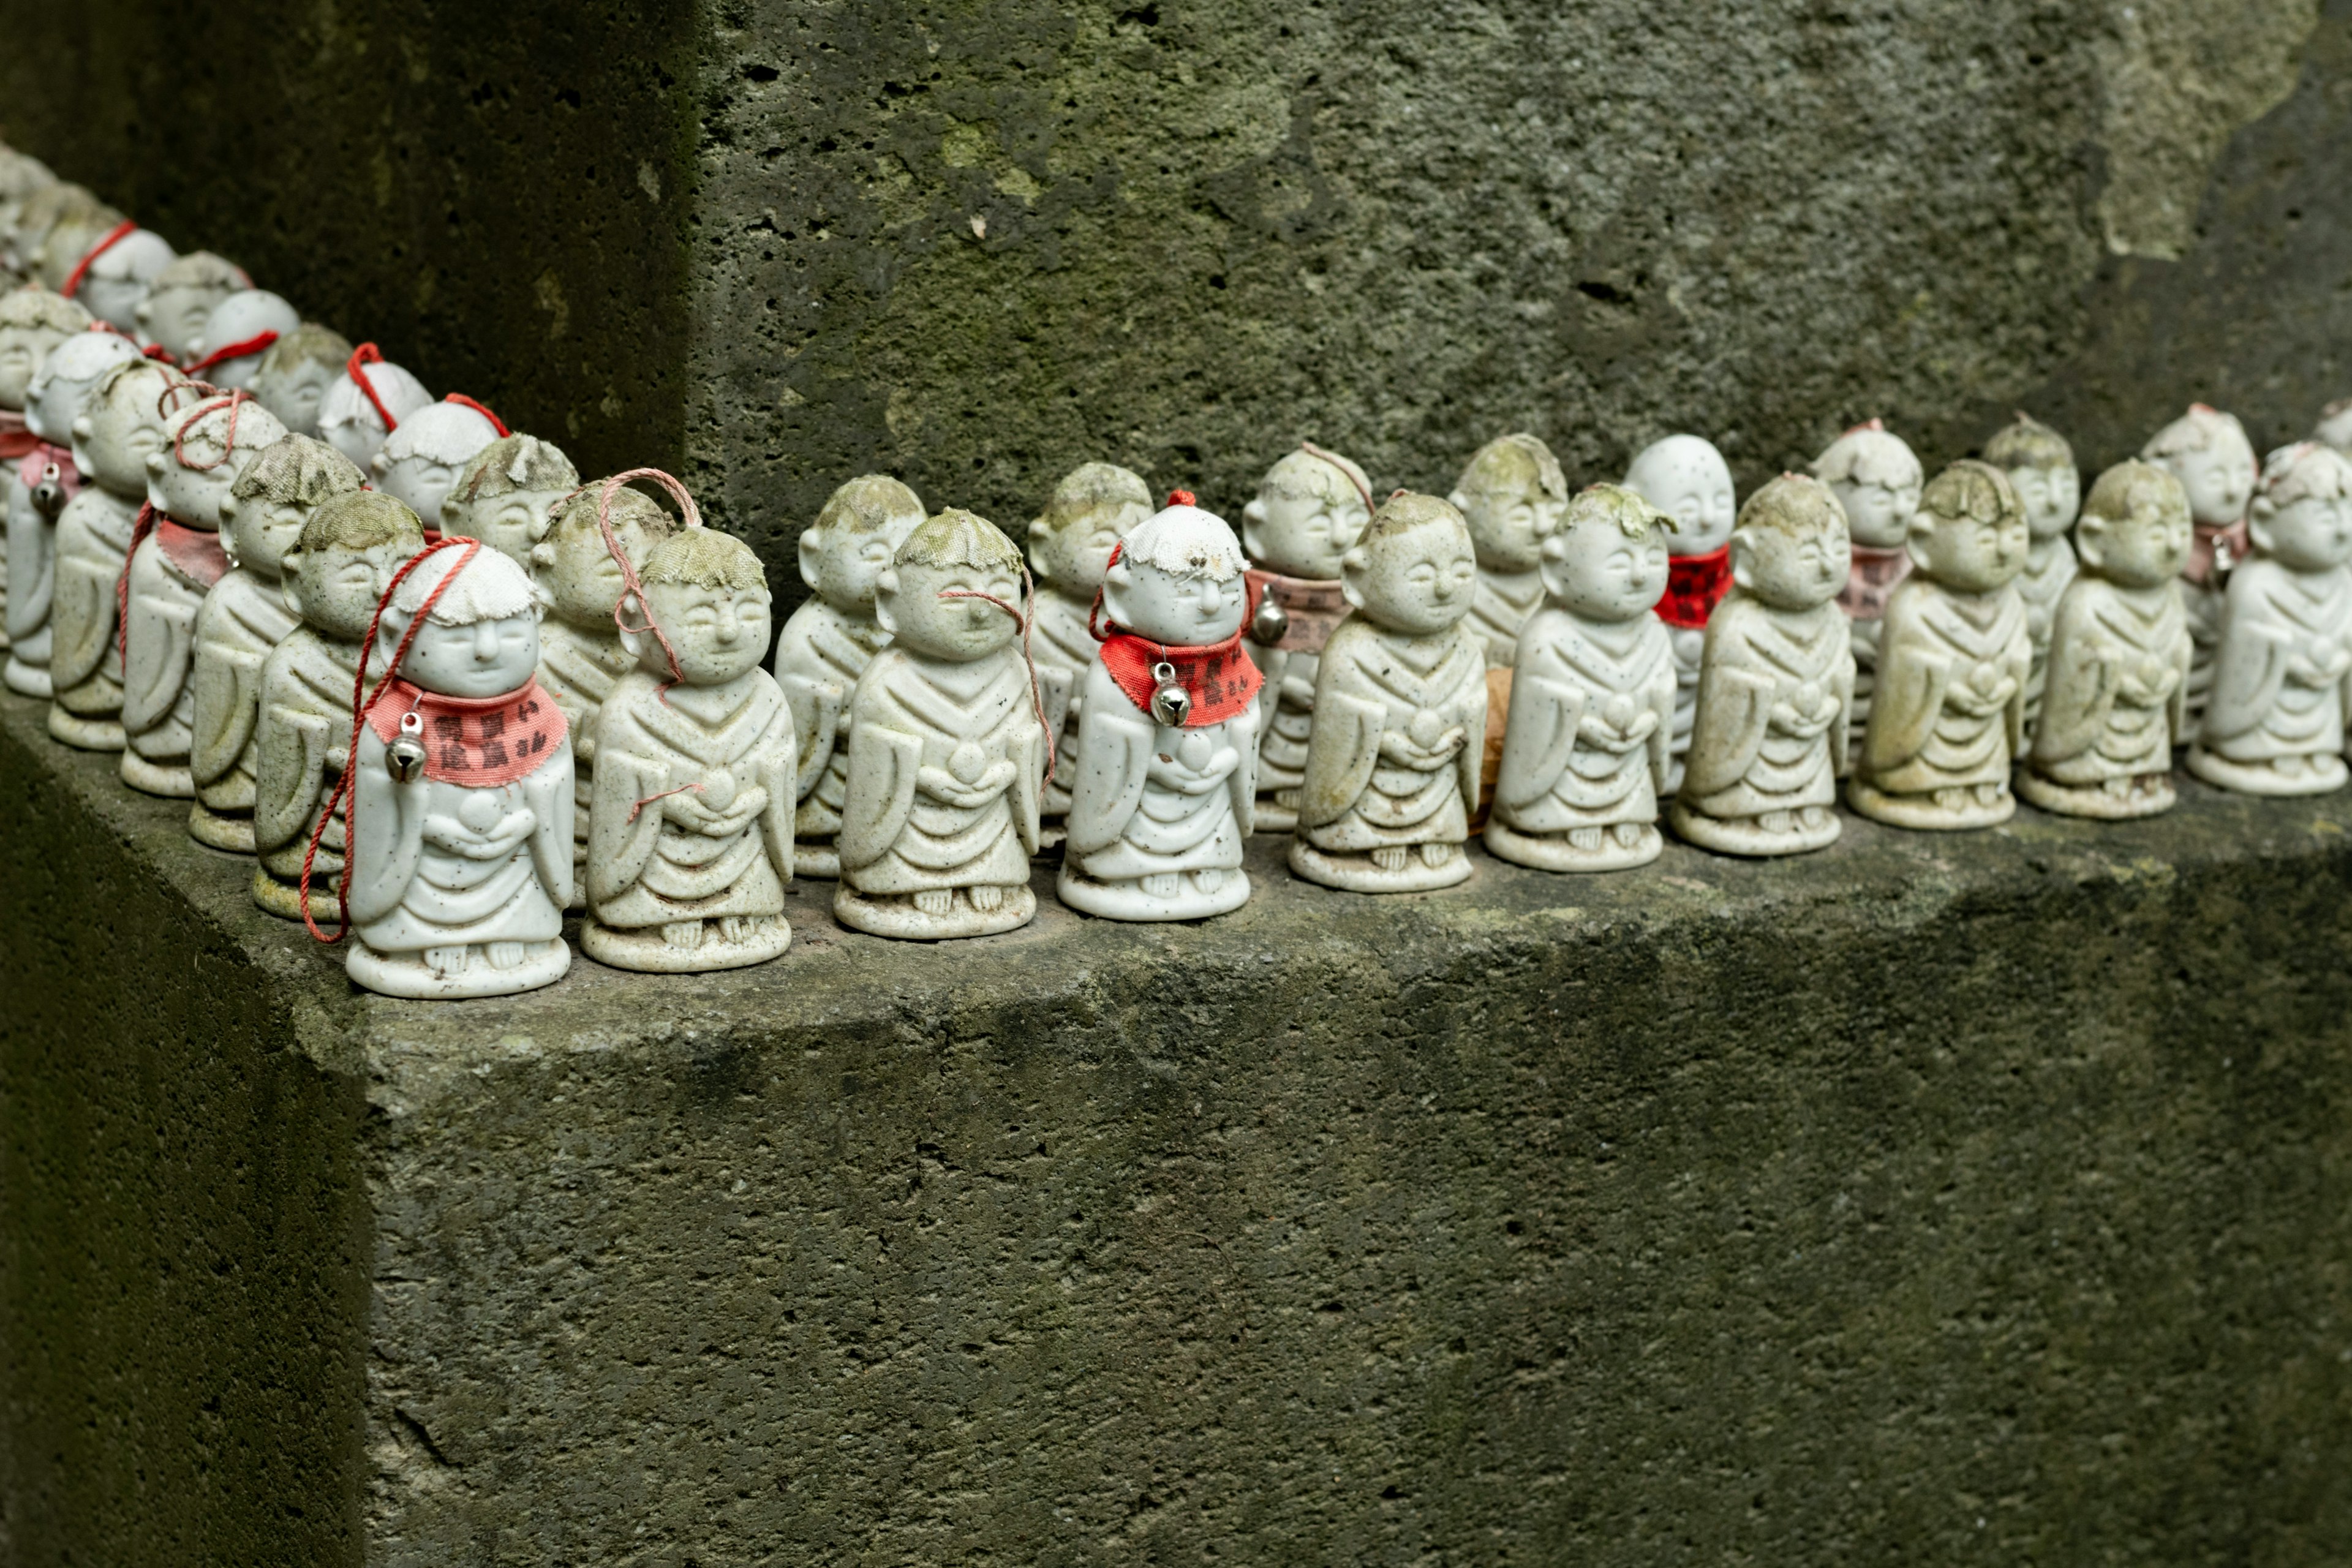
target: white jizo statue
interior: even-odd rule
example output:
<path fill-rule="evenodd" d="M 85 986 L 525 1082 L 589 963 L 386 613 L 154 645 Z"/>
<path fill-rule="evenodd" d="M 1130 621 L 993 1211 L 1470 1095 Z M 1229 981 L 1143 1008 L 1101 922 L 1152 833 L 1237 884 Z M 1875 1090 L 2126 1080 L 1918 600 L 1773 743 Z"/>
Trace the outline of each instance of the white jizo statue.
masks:
<path fill-rule="evenodd" d="M 329 386 L 320 405 L 318 433 L 367 472 L 373 473 L 373 460 L 393 432 L 384 416 L 387 413 L 395 426 L 433 403 L 432 395 L 414 375 L 398 365 L 379 359 L 366 360 L 373 346 L 363 343 Z"/>
<path fill-rule="evenodd" d="M 66 340 L 47 354 L 29 390 L 26 413 L 30 448 L 11 466 L 7 478 L 7 555 L 12 571 L 5 596 L 7 644 L 6 685 L 22 695 L 46 700 L 55 694 L 50 672 L 57 527 L 64 510 L 85 484 L 71 450 L 72 426 L 99 382 L 118 365 L 140 358 L 136 345 L 117 334 L 91 331 Z"/>
<path fill-rule="evenodd" d="M 1272 465 L 1244 512 L 1243 541 L 1253 567 L 1248 575 L 1256 607 L 1245 642 L 1267 682 L 1263 702 L 1255 823 L 1260 830 L 1280 832 L 1295 827 L 1297 794 L 1304 778 L 1321 649 L 1349 607 L 1340 581 L 1340 560 L 1361 534 L 1370 517 L 1369 480 L 1352 459 L 1306 444 Z"/>
<path fill-rule="evenodd" d="M 122 722 L 127 741 L 120 769 L 124 783 L 145 793 L 180 800 L 194 797 L 190 770 L 194 715 L 192 673 L 194 621 L 207 594 L 229 565 L 219 536 L 220 505 L 237 477 L 262 449 L 287 436 L 282 425 L 246 395 L 200 400 L 170 413 L 160 448 L 147 457 L 152 529 L 130 556 L 126 583 Z"/>
<path fill-rule="evenodd" d="M 376 653 L 395 664 L 395 676 L 360 727 L 349 826 L 352 939 L 345 969 L 357 984 L 405 998 L 508 995 L 552 983 L 568 970 L 572 954 L 562 935 L 562 910 L 572 899 L 574 803 L 569 730 L 561 709 L 537 683 L 539 602 L 522 567 L 485 545 L 453 545 L 426 555 L 394 590 L 382 616 Z"/>
<path fill-rule="evenodd" d="M 840 873 L 834 839 L 841 826 L 849 763 L 847 720 L 849 695 L 888 635 L 875 618 L 876 586 L 900 546 L 925 520 L 921 503 L 913 491 L 895 479 L 867 474 L 841 485 L 798 540 L 800 574 L 814 594 L 791 615 L 778 635 L 772 669 L 795 718 L 797 762 L 794 869 L 801 877 L 833 878 Z"/>
<path fill-rule="evenodd" d="M 582 931 L 583 950 L 601 963 L 629 970 L 682 973 L 737 967 L 775 957 L 790 945 L 783 896 L 793 873 L 794 737 L 792 715 L 773 678 L 761 666 L 769 647 L 770 593 L 758 559 L 739 540 L 697 526 L 655 543 L 643 564 L 645 605 L 629 604 L 633 625 L 648 618 L 667 641 L 637 630 L 622 634 L 640 662 L 607 696 L 597 721 L 599 762 L 590 817 L 587 897 L 591 913 Z"/>
<path fill-rule="evenodd" d="M 142 228 L 131 232 L 108 246 L 89 262 L 74 298 L 98 318 L 124 333 L 134 334 L 139 331 L 138 308 L 148 297 L 160 276 L 177 258 L 175 250 L 159 235 Z"/>
<path fill-rule="evenodd" d="M 1023 557 L 1003 532 L 971 512 L 950 510 L 917 528 L 876 582 L 876 615 L 893 641 L 872 658 L 851 698 L 845 808 L 837 841 L 841 879 L 834 907 L 842 922 L 872 934 L 925 940 L 992 934 L 1025 924 L 1035 913 L 1028 865 L 1039 844 L 1041 789 L 1047 763 L 1046 734 L 1019 644 Z"/>
<path fill-rule="evenodd" d="M 1463 621 L 1476 586 L 1476 562 L 1467 526 L 1452 504 L 1433 497 L 1401 491 L 1384 503 L 1340 563 L 1349 615 L 1330 636 L 1318 668 L 1313 722 L 1289 862 L 1297 874 L 1326 886 L 1360 892 L 1417 891 L 1455 885 L 1474 871 L 1464 849 L 1480 791 L 1488 693 L 1484 647 Z"/>
<path fill-rule="evenodd" d="M 1706 624 L 1730 585 L 1729 540 L 1738 516 L 1733 479 L 1721 452 L 1709 440 L 1682 433 L 1667 437 L 1644 448 L 1630 464 L 1622 485 L 1674 521 L 1674 531 L 1667 537 L 1668 576 L 1656 610 L 1669 638 L 1676 685 L 1665 795 L 1678 789 L 1696 718 L 1697 686 Z"/>
<path fill-rule="evenodd" d="M 1040 673 L 1052 669 L 1071 692 L 1057 744 L 1057 773 L 1045 786 L 1042 810 L 1048 823 L 1058 822 L 1069 807 L 1087 678 L 1099 648 L 1087 625 L 1113 550 L 1130 529 L 1153 513 L 1151 493 L 1139 475 L 1108 463 L 1088 461 L 1059 481 L 1042 515 L 1030 523 L 1028 553 L 1036 590 L 1033 653 Z"/>
<path fill-rule="evenodd" d="M 1515 863 L 1554 871 L 1606 871 L 1647 864 L 1664 849 L 1656 822 L 1667 776 L 1676 675 L 1665 626 L 1653 609 L 1668 581 L 1668 542 L 1676 521 L 1626 487 L 1596 484 L 1574 497 L 1562 521 L 1541 542 L 1547 603 L 1520 633 L 1496 794 L 1483 836 L 1489 852 Z"/>
<path fill-rule="evenodd" d="M 443 533 L 479 539 L 535 572 L 532 549 L 549 534 L 554 507 L 582 489 L 579 476 L 570 458 L 552 444 L 519 432 L 491 442 L 464 465 L 442 501 L 437 523 Z"/>
<path fill-rule="evenodd" d="M 299 316 L 285 300 L 271 291 L 248 289 L 228 296 L 211 312 L 195 349 L 198 357 L 188 365 L 191 374 L 225 391 L 248 387 L 269 347 L 301 326 Z"/>
<path fill-rule="evenodd" d="M 1145 921 L 1200 919 L 1241 908 L 1252 892 L 1242 862 L 1254 807 L 1261 674 L 1239 647 L 1246 600 L 1243 548 L 1224 521 L 1180 499 L 1130 529 L 1104 576 L 1103 613 L 1111 628 L 1099 659 L 1088 669 L 1071 773 L 1075 780 L 1058 897 L 1072 909 L 1111 919 Z"/>
<path fill-rule="evenodd" d="M 314 437 L 320 436 L 320 418 L 328 392 L 343 374 L 353 349 L 347 340 L 325 326 L 305 322 L 278 338 L 261 355 L 247 384 L 256 399 L 276 415 L 290 432 Z"/>
<path fill-rule="evenodd" d="M 134 309 L 138 334 L 149 344 L 162 347 L 177 364 L 196 357 L 213 310 L 230 296 L 251 288 L 250 280 L 239 268 L 217 255 L 199 250 L 175 258 L 155 276 L 145 298 Z"/>
<path fill-rule="evenodd" d="M 1912 568 L 1906 541 L 1923 490 L 1924 470 L 1909 446 L 1874 419 L 1847 430 L 1812 462 L 1810 472 L 1831 489 L 1846 514 L 1850 541 L 1849 581 L 1837 598 L 1852 625 L 1852 651 L 1855 670 L 1850 722 L 1857 742 L 1869 716 L 1878 662 L 1882 621 L 1896 586 Z"/>
<path fill-rule="evenodd" d="M 1539 541 L 1557 528 L 1568 503 L 1568 488 L 1559 464 L 1547 445 L 1531 434 L 1517 433 L 1496 438 L 1473 456 L 1448 498 L 1468 524 L 1478 564 L 1478 586 L 1465 622 L 1481 641 L 1489 668 L 1510 667 L 1521 628 L 1544 602 L 1545 586 L 1539 569 Z"/>
<path fill-rule="evenodd" d="M 52 737 L 81 750 L 122 751 L 123 656 L 118 636 L 118 595 L 139 510 L 147 500 L 147 458 L 164 447 L 163 405 L 188 384 L 182 374 L 153 360 L 139 359 L 118 364 L 98 384 L 73 426 L 75 465 L 89 480 L 61 511 L 56 534 L 51 670 L 54 696 L 47 725 Z"/>
<path fill-rule="evenodd" d="M 2174 475 L 2189 496 L 2195 532 L 2189 563 L 2184 570 L 2182 595 L 2192 641 L 2193 658 L 2186 701 L 2191 730 L 2201 721 L 2220 638 L 2226 582 L 2232 569 L 2249 552 L 2246 515 L 2258 476 L 2255 452 L 2240 422 L 2232 416 L 2199 403 L 2151 437 L 2138 456 Z"/>
<path fill-rule="evenodd" d="M 71 301 L 36 287 L 0 293 L 0 458 L 21 463 L 37 443 L 27 427 L 26 409 L 32 383 L 51 349 L 89 328 L 89 314 Z M 0 601 L 5 601 L 8 560 L 5 550 L 0 550 Z M 0 618 L 0 652 L 7 647 L 5 618 Z"/>
<path fill-rule="evenodd" d="M 2201 780 L 2242 794 L 2280 796 L 2324 794 L 2344 786 L 2347 703 L 2352 700 L 2352 461 L 2330 447 L 2306 442 L 2271 453 L 2252 503 L 2249 531 L 2254 555 L 2230 574 L 2209 702 L 2186 765 Z"/>
<path fill-rule="evenodd" d="M 2005 471 L 2024 509 L 2031 540 L 2025 566 L 2015 584 L 2025 605 L 2034 658 L 2025 691 L 2025 721 L 2030 731 L 2040 712 L 2052 641 L 2053 617 L 2063 595 L 2078 570 L 2077 555 L 2067 535 L 2075 524 L 2082 499 L 2080 474 L 2070 445 L 2055 431 L 2021 412 L 1986 443 L 1983 460 Z"/>
<path fill-rule="evenodd" d="M 222 539 L 231 567 L 207 593 L 194 622 L 190 773 L 196 796 L 188 820 L 191 837 L 214 848 L 249 854 L 256 848 L 253 824 L 258 752 L 257 739 L 262 670 L 271 653 L 302 624 L 285 589 L 284 564 L 316 508 L 334 496 L 360 491 L 363 478 L 349 460 L 314 438 L 291 434 L 263 450 L 243 468 L 218 506 Z"/>
<path fill-rule="evenodd" d="M 444 501 L 466 465 L 502 434 L 488 416 L 462 404 L 446 401 L 429 405 L 400 418 L 400 424 L 369 462 L 376 487 L 404 502 L 422 519 L 439 520 Z"/>
<path fill-rule="evenodd" d="M 373 491 L 356 490 L 331 497 L 317 507 L 280 565 L 286 598 L 303 622 L 265 658 L 259 679 L 255 741 L 253 829 L 257 863 L 251 889 L 257 906 L 286 920 L 302 920 L 301 879 L 312 836 L 323 812 L 332 810 L 319 835 L 309 907 L 311 920 L 331 923 L 338 916 L 334 889 L 343 868 L 348 795 L 338 791 L 351 745 L 352 696 L 373 612 L 396 571 L 425 545 L 421 525 L 404 505 Z M 380 657 L 367 671 L 371 685 L 383 673 Z"/>
<path fill-rule="evenodd" d="M 2095 819 L 2120 820 L 2158 814 L 2176 803 L 2170 771 L 2173 746 L 2183 735 L 2190 647 L 2178 579 L 2193 537 L 2188 500 L 2177 479 L 2147 463 L 2128 459 L 2100 475 L 2083 510 L 2078 529 L 2081 570 L 2056 605 L 2043 701 L 2025 766 L 2015 782 L 2018 794 L 2046 811 Z"/>

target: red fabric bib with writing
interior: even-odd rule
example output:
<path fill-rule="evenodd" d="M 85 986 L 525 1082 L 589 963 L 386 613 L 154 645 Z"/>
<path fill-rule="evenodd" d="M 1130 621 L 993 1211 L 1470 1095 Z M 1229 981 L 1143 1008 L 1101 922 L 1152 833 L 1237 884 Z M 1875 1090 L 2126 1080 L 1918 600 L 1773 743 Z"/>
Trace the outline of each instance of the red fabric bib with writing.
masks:
<path fill-rule="evenodd" d="M 397 678 L 368 711 L 368 724 L 387 746 L 398 736 L 401 717 L 413 710 L 422 718 L 426 777 L 467 787 L 499 787 L 530 775 L 551 757 L 567 734 L 567 723 L 560 708 L 536 680 L 517 690 L 488 699 L 468 700 L 429 692 Z"/>
<path fill-rule="evenodd" d="M 217 532 L 189 528 L 166 516 L 158 516 L 153 531 L 159 548 L 173 568 L 189 580 L 207 588 L 217 583 L 229 568 L 225 548 Z"/>
<path fill-rule="evenodd" d="M 1254 568 L 1244 573 L 1248 593 L 1247 616 L 1253 619 L 1261 598 L 1270 595 L 1289 617 L 1286 636 L 1273 647 L 1284 651 L 1319 653 L 1349 609 L 1339 580 L 1302 580 Z"/>
<path fill-rule="evenodd" d="M 1244 711 L 1262 686 L 1263 675 L 1240 648 L 1240 632 L 1218 645 L 1174 647 L 1160 644 L 1114 627 L 1103 644 L 1100 658 L 1106 670 L 1138 710 L 1149 715 L 1152 694 L 1160 684 L 1153 667 L 1163 662 L 1171 666 L 1192 701 L 1183 727 L 1200 728 L 1234 719 Z"/>
<path fill-rule="evenodd" d="M 1714 551 L 1696 555 L 1670 556 L 1668 584 L 1656 611 L 1668 625 L 1685 629 L 1702 628 L 1729 587 L 1728 547 L 1727 543 Z"/>

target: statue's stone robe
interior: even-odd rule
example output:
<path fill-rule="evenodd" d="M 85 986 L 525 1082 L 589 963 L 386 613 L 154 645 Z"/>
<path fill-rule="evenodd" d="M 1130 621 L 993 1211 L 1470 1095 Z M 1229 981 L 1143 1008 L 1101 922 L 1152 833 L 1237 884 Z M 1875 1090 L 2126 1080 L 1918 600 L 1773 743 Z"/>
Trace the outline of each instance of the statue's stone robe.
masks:
<path fill-rule="evenodd" d="M 1992 783 L 2007 789 L 2013 760 L 2022 748 L 2024 689 L 2032 658 L 2023 601 L 2011 584 L 1985 594 L 1958 594 L 1915 575 L 1899 585 L 1887 607 L 1880 649 L 1877 690 L 1856 772 L 1865 784 L 1889 795 L 1915 795 Z M 2012 689 L 1998 707 L 1989 706 L 2004 681 Z"/>
<path fill-rule="evenodd" d="M 1462 624 L 1427 637 L 1388 632 L 1353 616 L 1335 630 L 1320 658 L 1316 694 L 1316 721 L 1298 798 L 1299 835 L 1318 850 L 1360 854 L 1378 848 L 1467 841 L 1469 814 L 1477 799 L 1488 694 L 1485 650 L 1478 637 Z"/>
<path fill-rule="evenodd" d="M 875 656 L 890 638 L 870 617 L 852 616 L 814 596 L 795 610 L 780 632 L 772 668 L 794 720 L 797 760 L 795 834 L 803 842 L 827 843 L 840 831 L 849 763 L 846 726 L 849 696 Z"/>
<path fill-rule="evenodd" d="M 57 705 L 84 720 L 119 720 L 122 706 L 121 659 L 117 648 L 118 588 L 139 508 L 93 486 L 82 489 L 64 510 L 58 525 L 52 611 L 51 675 Z"/>
<path fill-rule="evenodd" d="M 256 801 L 258 716 L 263 669 L 270 653 L 301 625 L 286 600 L 282 584 L 239 568 L 225 574 L 207 595 L 194 624 L 194 669 L 190 683 L 192 714 L 190 769 L 199 802 L 215 814 L 242 816 L 251 814 Z"/>
<path fill-rule="evenodd" d="M 1493 574 L 1481 567 L 1465 626 L 1480 640 L 1488 668 L 1508 668 L 1514 663 L 1519 637 L 1529 618 L 1542 607 L 1545 594 L 1539 571 L 1531 570 L 1517 574 Z"/>
<path fill-rule="evenodd" d="M 1590 623 L 1559 607 L 1547 607 L 1528 622 L 1519 641 L 1502 764 L 1492 811 L 1506 826 L 1528 834 L 1556 835 L 1578 828 L 1654 823 L 1668 767 L 1676 677 L 1666 627 L 1653 612 L 1622 623 Z"/>
<path fill-rule="evenodd" d="M 2062 784 L 2079 788 L 2169 772 L 2174 738 L 2185 728 L 2186 684 L 2192 651 L 2178 584 L 2169 581 L 2152 589 L 2126 589 L 2096 577 L 2076 576 L 2059 601 L 2053 617 L 2046 682 L 2030 754 L 2033 772 Z"/>
<path fill-rule="evenodd" d="M 1717 608 L 1706 627 L 1706 679 L 1681 792 L 1682 799 L 1705 816 L 1731 822 L 1833 804 L 1855 679 L 1850 621 L 1835 602 L 1801 612 L 1773 611 L 1734 586 Z M 1776 710 L 1786 708 L 1798 721 L 1790 725 Z"/>
<path fill-rule="evenodd" d="M 2049 541 L 2034 541 L 2026 566 L 2014 584 L 2025 605 L 2033 658 L 2026 685 L 2025 721 L 2030 731 L 2041 711 L 2053 642 L 2054 617 L 2066 588 L 2075 580 L 2080 567 L 2071 541 L 2062 535 Z"/>
<path fill-rule="evenodd" d="M 1066 855 L 1086 876 L 1100 881 L 1131 881 L 1150 875 L 1213 869 L 1238 871 L 1243 866 L 1243 841 L 1250 830 L 1255 789 L 1256 732 L 1261 712 L 1258 700 L 1238 717 L 1183 730 L 1158 724 L 1133 703 L 1099 662 L 1088 672 L 1082 700 L 1093 719 L 1083 728 L 1073 769 L 1089 781 L 1070 809 Z"/>
<path fill-rule="evenodd" d="M 2198 738 L 2201 748 L 2234 763 L 2267 763 L 2287 756 L 2331 756 L 2344 750 L 2348 678 L 2339 668 L 2352 651 L 2352 571 L 2341 568 L 2303 574 L 2259 556 L 2236 568 L 2229 579 L 2211 679 L 2210 698 Z M 2338 669 L 2334 681 L 2315 687 L 2297 679 L 2288 667 L 2296 658 L 2321 670 Z"/>

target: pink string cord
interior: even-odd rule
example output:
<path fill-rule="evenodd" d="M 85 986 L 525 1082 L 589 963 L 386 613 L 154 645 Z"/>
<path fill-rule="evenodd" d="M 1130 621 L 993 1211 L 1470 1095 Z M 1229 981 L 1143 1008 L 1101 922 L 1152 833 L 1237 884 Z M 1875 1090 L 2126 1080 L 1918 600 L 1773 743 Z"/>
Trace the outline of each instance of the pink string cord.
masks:
<path fill-rule="evenodd" d="M 1358 479 L 1354 471 L 1336 456 L 1311 442 L 1302 441 L 1299 449 L 1325 462 L 1340 472 L 1357 492 L 1366 507 L 1368 517 L 1375 510 L 1367 484 Z"/>
<path fill-rule="evenodd" d="M 1030 607 L 1027 614 L 994 595 L 976 590 L 945 589 L 937 595 L 942 599 L 976 599 L 992 605 L 1012 616 L 1021 628 L 1023 658 L 1027 668 L 1034 718 L 1045 738 L 1046 765 L 1043 778 L 1052 780 L 1057 769 L 1057 740 L 1045 721 L 1041 689 L 1032 649 L 1034 599 L 1034 580 L 1025 560 L 1021 568 L 1025 604 Z"/>

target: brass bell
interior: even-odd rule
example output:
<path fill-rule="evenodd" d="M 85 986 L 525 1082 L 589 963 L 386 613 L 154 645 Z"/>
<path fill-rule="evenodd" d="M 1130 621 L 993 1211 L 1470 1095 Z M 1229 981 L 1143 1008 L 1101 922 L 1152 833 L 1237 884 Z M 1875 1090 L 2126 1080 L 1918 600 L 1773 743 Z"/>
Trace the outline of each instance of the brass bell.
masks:
<path fill-rule="evenodd" d="M 54 462 L 45 466 L 40 481 L 31 489 L 31 499 L 36 508 L 44 518 L 53 521 L 61 513 L 67 500 L 59 467 Z"/>
<path fill-rule="evenodd" d="M 1261 645 L 1270 647 L 1279 643 L 1287 635 L 1290 618 L 1270 592 L 1263 595 L 1251 621 L 1250 633 L 1253 639 Z"/>
<path fill-rule="evenodd" d="M 1177 678 L 1174 666 L 1165 661 L 1154 665 L 1152 673 L 1157 685 L 1150 699 L 1150 712 L 1157 723 L 1172 728 L 1181 728 L 1189 715 L 1192 706 L 1192 697 Z"/>
<path fill-rule="evenodd" d="M 404 784 L 413 783 L 424 771 L 426 756 L 421 717 L 414 710 L 401 716 L 397 736 L 386 748 L 386 769 L 395 781 Z"/>

